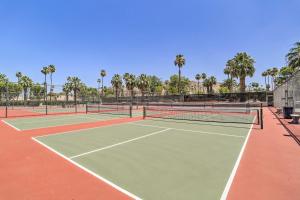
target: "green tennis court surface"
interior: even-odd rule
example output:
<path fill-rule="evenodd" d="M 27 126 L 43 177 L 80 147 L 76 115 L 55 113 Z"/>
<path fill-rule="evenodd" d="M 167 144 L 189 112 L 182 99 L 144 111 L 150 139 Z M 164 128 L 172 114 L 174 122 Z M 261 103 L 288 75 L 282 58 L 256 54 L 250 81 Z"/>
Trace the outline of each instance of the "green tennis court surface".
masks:
<path fill-rule="evenodd" d="M 20 130 L 28 130 L 33 129 L 50 127 L 67 125 L 85 123 L 99 121 L 107 120 L 124 117 L 126 116 L 119 115 L 97 114 L 73 114 L 71 115 L 67 115 L 47 116 L 39 117 L 19 118 L 9 119 L 3 120 L 6 122 L 11 125 Z"/>
<path fill-rule="evenodd" d="M 116 185 L 132 194 L 131 196 L 146 199 L 219 199 L 223 192 L 250 129 L 251 124 L 228 124 L 180 121 L 174 120 L 154 120 L 145 120 L 132 123 L 121 124 L 58 134 L 38 137 L 33 139 L 54 151 L 70 161 Z"/>

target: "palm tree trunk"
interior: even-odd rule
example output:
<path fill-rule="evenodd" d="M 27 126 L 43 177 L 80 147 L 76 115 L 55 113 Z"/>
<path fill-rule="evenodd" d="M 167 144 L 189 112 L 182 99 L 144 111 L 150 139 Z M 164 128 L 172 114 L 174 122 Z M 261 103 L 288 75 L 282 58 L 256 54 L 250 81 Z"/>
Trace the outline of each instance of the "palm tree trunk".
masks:
<path fill-rule="evenodd" d="M 178 71 L 179 76 L 178 87 L 178 92 L 181 96 L 181 70 L 179 66 L 179 73 Z"/>
<path fill-rule="evenodd" d="M 50 104 L 51 106 L 52 96 L 52 91 L 53 93 L 52 84 L 52 73 L 50 73 Z"/>
<path fill-rule="evenodd" d="M 103 98 L 103 76 L 100 78 L 102 79 L 101 82 L 102 84 L 101 95 Z"/>
<path fill-rule="evenodd" d="M 267 84 L 266 75 L 265 77 L 265 85 L 267 91 Z"/>
<path fill-rule="evenodd" d="M 200 83 L 198 79 L 198 96 L 200 93 Z"/>
<path fill-rule="evenodd" d="M 115 90 L 116 98 L 117 103 L 118 101 L 118 88 L 116 86 Z"/>
<path fill-rule="evenodd" d="M 230 76 L 230 82 L 229 89 L 230 93 L 232 93 L 233 87 L 233 79 L 231 75 Z"/>
<path fill-rule="evenodd" d="M 24 100 L 26 103 L 27 99 L 27 88 L 24 88 Z"/>
<path fill-rule="evenodd" d="M 98 98 L 98 104 L 100 104 L 101 95 L 100 90 L 100 83 L 98 83 L 98 96 L 97 94 Z"/>
<path fill-rule="evenodd" d="M 46 77 L 46 73 L 45 75 L 44 88 L 44 103 L 46 104 L 47 88 L 47 85 L 46 80 L 47 82 Z"/>
<path fill-rule="evenodd" d="M 273 92 L 274 88 L 274 76 L 271 77 L 272 90 Z"/>
<path fill-rule="evenodd" d="M 245 92 L 245 87 L 246 89 L 245 82 L 245 77 L 240 77 L 240 92 Z"/>
<path fill-rule="evenodd" d="M 75 107 L 75 111 L 77 114 L 77 89 L 75 85 L 74 95 Z"/>

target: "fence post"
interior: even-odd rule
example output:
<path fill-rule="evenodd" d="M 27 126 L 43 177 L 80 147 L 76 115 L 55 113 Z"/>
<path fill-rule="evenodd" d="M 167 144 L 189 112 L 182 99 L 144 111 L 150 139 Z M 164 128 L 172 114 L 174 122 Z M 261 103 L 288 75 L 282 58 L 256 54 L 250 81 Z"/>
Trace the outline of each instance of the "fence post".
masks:
<path fill-rule="evenodd" d="M 130 118 L 132 118 L 132 106 L 131 104 L 129 108 L 130 110 Z"/>
<path fill-rule="evenodd" d="M 147 118 L 146 117 L 146 108 L 147 107 L 143 106 L 143 119 Z"/>
<path fill-rule="evenodd" d="M 260 110 L 258 109 L 256 110 L 257 114 L 257 123 L 259 126 L 260 122 Z"/>
<path fill-rule="evenodd" d="M 263 105 L 261 102 L 260 113 L 260 126 L 262 130 L 263 128 Z"/>
<path fill-rule="evenodd" d="M 45 109 L 46 112 L 46 115 L 48 115 L 48 111 L 47 98 L 47 84 L 45 81 L 44 87 L 44 91 L 45 89 L 44 94 L 44 103 L 46 107 L 46 111 Z"/>
<path fill-rule="evenodd" d="M 77 113 L 77 85 L 75 81 L 75 87 L 74 96 L 75 100 L 74 98 L 75 102 L 75 113 Z"/>

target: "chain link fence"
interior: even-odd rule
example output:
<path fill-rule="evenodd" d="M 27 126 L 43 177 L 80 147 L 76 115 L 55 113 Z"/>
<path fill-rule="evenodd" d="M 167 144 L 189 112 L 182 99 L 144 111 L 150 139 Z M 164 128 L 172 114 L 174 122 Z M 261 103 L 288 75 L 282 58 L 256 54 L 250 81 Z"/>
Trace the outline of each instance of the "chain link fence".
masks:
<path fill-rule="evenodd" d="M 97 89 L 94 91 L 87 91 L 81 88 L 74 88 L 68 90 L 61 85 L 47 85 L 39 84 L 21 85 L 17 83 L 10 82 L 0 87 L 0 117 L 13 117 L 30 116 L 34 116 L 56 114 L 81 113 L 85 113 L 86 109 L 86 101 L 97 101 L 99 97 Z"/>
<path fill-rule="evenodd" d="M 123 103 L 135 106 L 144 105 L 151 103 L 201 103 L 205 102 L 214 103 L 230 102 L 234 103 L 241 102 L 266 102 L 266 98 L 272 93 L 260 92 L 232 93 L 199 94 L 171 95 L 160 95 L 146 91 L 142 92 L 137 90 L 131 91 L 125 90 L 119 91 L 117 96 L 115 91 L 111 94 L 102 93 L 100 89 L 83 86 L 72 88 L 68 88 L 62 85 L 52 85 L 36 84 L 22 85 L 18 83 L 9 82 L 5 85 L 0 85 L 0 117 L 7 117 L 30 116 L 56 114 L 81 113 L 86 112 L 86 103 L 95 104 L 99 104 L 112 103 L 116 104 Z"/>
<path fill-rule="evenodd" d="M 286 82 L 281 85 L 276 87 L 274 90 L 274 106 L 277 108 L 289 107 L 293 107 L 295 109 L 300 109 L 300 71 L 297 71 L 294 75 L 289 78 Z"/>
<path fill-rule="evenodd" d="M 270 98 L 274 94 L 271 92 L 257 92 L 235 93 L 226 93 L 204 94 L 199 94 L 177 95 L 158 95 L 145 92 L 143 95 L 133 93 L 133 96 L 122 96 L 122 95 L 115 97 L 101 97 L 101 101 L 104 103 L 126 103 L 137 104 L 141 105 L 142 104 L 154 102 L 168 103 L 185 102 L 183 103 L 194 102 L 194 103 L 201 102 L 257 102 L 267 102 L 267 96 Z"/>

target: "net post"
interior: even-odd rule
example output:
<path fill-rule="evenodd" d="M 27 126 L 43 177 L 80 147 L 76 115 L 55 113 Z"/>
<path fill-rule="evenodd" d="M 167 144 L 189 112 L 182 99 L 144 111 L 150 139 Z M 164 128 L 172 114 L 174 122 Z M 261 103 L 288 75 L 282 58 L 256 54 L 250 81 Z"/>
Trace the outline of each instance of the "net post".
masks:
<path fill-rule="evenodd" d="M 146 108 L 147 107 L 143 106 L 143 119 L 147 118 L 146 117 Z"/>
<path fill-rule="evenodd" d="M 88 114 L 88 103 L 86 103 L 86 114 Z"/>
<path fill-rule="evenodd" d="M 131 104 L 129 108 L 130 110 L 130 118 L 132 118 L 132 106 Z"/>
<path fill-rule="evenodd" d="M 263 106 L 261 102 L 260 111 L 260 126 L 262 130 L 263 128 Z"/>

